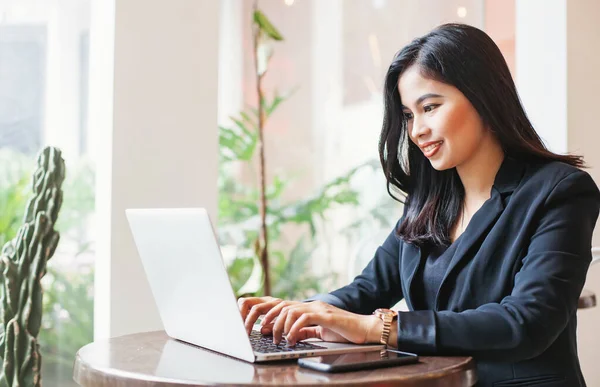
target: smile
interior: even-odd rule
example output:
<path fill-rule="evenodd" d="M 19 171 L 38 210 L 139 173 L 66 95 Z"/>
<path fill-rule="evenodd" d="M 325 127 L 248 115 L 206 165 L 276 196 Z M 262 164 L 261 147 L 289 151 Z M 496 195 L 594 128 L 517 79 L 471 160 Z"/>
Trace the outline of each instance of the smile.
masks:
<path fill-rule="evenodd" d="M 423 152 L 425 156 L 429 158 L 430 157 L 434 155 L 439 149 L 443 142 L 444 141 L 440 141 L 433 143 L 423 148 L 422 149 Z"/>

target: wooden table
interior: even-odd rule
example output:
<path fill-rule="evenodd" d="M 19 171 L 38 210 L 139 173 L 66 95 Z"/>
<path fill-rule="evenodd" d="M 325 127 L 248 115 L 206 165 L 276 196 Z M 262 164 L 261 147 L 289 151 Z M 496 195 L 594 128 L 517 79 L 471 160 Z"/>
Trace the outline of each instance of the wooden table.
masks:
<path fill-rule="evenodd" d="M 376 385 L 381 386 L 442 386 L 446 387 L 459 386 L 472 386 L 476 383 L 475 362 L 471 357 L 421 357 L 421 362 L 417 364 L 390 368 L 335 374 L 322 373 L 298 367 L 295 360 L 288 360 L 258 364 L 252 364 L 170 339 L 163 331 L 130 335 L 92 343 L 85 346 L 79 350 L 76 356 L 74 368 L 74 380 L 80 385 L 86 387 L 135 387 L 229 385 L 280 385 L 311 386 L 327 384 L 350 386 Z"/>

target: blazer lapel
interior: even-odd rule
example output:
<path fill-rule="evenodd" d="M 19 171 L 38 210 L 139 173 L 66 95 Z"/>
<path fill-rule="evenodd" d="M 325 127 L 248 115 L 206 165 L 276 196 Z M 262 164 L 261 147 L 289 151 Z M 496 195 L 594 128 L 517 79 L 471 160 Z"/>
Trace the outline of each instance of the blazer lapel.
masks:
<path fill-rule="evenodd" d="M 509 194 L 513 192 L 518 185 L 522 177 L 524 169 L 522 164 L 511 158 L 506 156 L 496 176 L 494 184 L 492 188 L 491 196 L 473 216 L 462 236 L 454 243 L 459 243 L 438 289 L 435 299 L 435 311 L 439 310 L 440 304 L 440 295 L 446 282 L 456 268 L 467 258 L 472 255 L 469 254 L 473 247 L 480 245 L 491 228 L 495 223 L 505 208 L 505 202 L 504 198 Z"/>
<path fill-rule="evenodd" d="M 413 290 L 413 280 L 415 276 L 420 265 L 422 258 L 423 250 L 416 246 L 411 244 L 404 244 L 402 255 L 403 255 L 401 260 L 402 264 L 401 273 L 409 273 L 407 284 L 406 288 L 409 293 L 404 296 L 410 311 L 415 310 L 413 302 L 412 303 L 413 297 L 412 298 Z"/>

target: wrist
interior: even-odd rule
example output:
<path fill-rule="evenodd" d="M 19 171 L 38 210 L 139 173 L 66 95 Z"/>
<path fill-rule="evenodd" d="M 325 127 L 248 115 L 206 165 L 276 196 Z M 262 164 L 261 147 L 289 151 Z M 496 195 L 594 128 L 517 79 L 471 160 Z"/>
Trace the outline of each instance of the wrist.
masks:
<path fill-rule="evenodd" d="M 384 325 L 383 321 L 379 317 L 372 315 L 367 316 L 369 322 L 368 327 L 367 334 L 365 340 L 365 344 L 374 344 L 372 343 L 379 344 L 380 342 L 382 333 Z"/>

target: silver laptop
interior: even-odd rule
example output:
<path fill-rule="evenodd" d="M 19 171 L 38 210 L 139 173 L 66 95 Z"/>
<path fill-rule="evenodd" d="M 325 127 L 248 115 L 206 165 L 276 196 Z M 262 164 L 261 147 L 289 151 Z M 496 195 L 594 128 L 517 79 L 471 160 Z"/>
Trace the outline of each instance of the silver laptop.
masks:
<path fill-rule="evenodd" d="M 304 340 L 293 347 L 288 346 L 284 340 L 277 346 L 273 345 L 272 336 L 262 336 L 256 324 L 251 335 L 247 335 L 212 226 L 207 211 L 202 208 L 175 209 L 127 209 L 126 214 L 145 272 L 166 332 L 172 338 L 250 362 L 257 362 L 331 354 L 357 352 L 382 349 L 383 345 L 361 345 L 325 342 L 317 339 Z"/>

